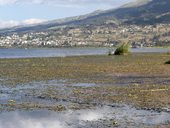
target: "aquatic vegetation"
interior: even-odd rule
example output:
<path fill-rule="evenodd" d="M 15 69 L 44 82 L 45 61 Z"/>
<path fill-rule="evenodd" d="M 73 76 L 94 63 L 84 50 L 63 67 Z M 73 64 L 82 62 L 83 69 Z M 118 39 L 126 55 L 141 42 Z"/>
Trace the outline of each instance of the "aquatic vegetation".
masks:
<path fill-rule="evenodd" d="M 166 62 L 164 63 L 166 64 L 170 64 L 170 60 Z"/>
<path fill-rule="evenodd" d="M 114 53 L 114 55 L 127 55 L 129 52 L 129 47 L 128 43 L 124 43 L 116 49 Z"/>
<path fill-rule="evenodd" d="M 124 74 L 128 73 L 128 74 L 151 75 L 167 76 L 170 72 L 170 68 L 169 68 L 162 63 L 168 60 L 169 56 L 162 54 L 133 54 L 127 57 L 125 56 L 118 56 L 120 57 L 114 56 L 88 56 L 68 57 L 62 58 L 58 57 L 54 58 L 41 58 L 19 59 L 0 59 L 0 76 L 7 78 L 3 83 L 10 86 L 14 86 L 18 84 L 31 82 L 32 81 L 36 81 L 56 79 L 74 79 L 76 83 L 76 81 L 83 83 L 113 83 L 113 78 L 109 74 Z"/>
<path fill-rule="evenodd" d="M 16 102 L 15 100 L 8 100 L 8 105 L 11 106 L 15 106 Z"/>
<path fill-rule="evenodd" d="M 118 124 L 118 122 L 114 120 L 113 119 L 112 124 L 113 126 L 117 126 Z"/>
<path fill-rule="evenodd" d="M 16 101 L 14 100 L 8 100 L 8 103 L 16 103 Z"/>
<path fill-rule="evenodd" d="M 4 104 L 0 105 L 2 106 L 2 110 L 8 111 L 23 110 L 30 110 L 43 109 L 55 111 L 65 111 L 66 109 L 66 107 L 65 106 L 60 104 L 58 105 L 48 105 L 44 104 L 27 102 L 23 102 L 23 103 Z"/>
<path fill-rule="evenodd" d="M 58 106 L 54 106 L 52 109 L 52 110 L 57 111 L 62 111 L 66 110 L 66 107 L 63 105 L 56 105 Z"/>
<path fill-rule="evenodd" d="M 25 92 L 21 90 L 25 97 L 30 96 L 39 101 L 64 101 L 69 102 L 69 105 L 57 106 L 59 105 L 46 104 L 40 103 L 35 101 L 30 103 L 16 101 L 16 103 L 12 103 L 12 107 L 7 101 L 6 107 L 12 109 L 46 109 L 59 111 L 64 110 L 68 108 L 75 109 L 89 108 L 96 105 L 108 103 L 108 104 L 119 103 L 123 103 L 132 105 L 141 108 L 160 109 L 165 108 L 169 106 L 169 96 L 170 90 L 169 83 L 170 73 L 170 67 L 162 63 L 169 59 L 169 56 L 165 54 L 151 53 L 144 54 L 138 53 L 140 54 L 132 54 L 128 56 L 109 56 L 105 55 L 97 56 L 82 56 L 46 58 L 13 59 L 0 59 L 0 74 L 1 78 L 7 78 L 0 81 L 3 86 L 11 88 L 15 88 L 20 85 L 25 86 L 26 83 L 30 83 L 34 81 L 43 81 L 54 80 L 59 79 L 68 80 L 68 82 L 64 83 L 64 90 L 55 87 L 52 85 L 46 85 L 46 88 L 40 89 L 26 89 Z M 73 86 L 80 83 L 91 83 L 96 84 L 93 86 Z"/>

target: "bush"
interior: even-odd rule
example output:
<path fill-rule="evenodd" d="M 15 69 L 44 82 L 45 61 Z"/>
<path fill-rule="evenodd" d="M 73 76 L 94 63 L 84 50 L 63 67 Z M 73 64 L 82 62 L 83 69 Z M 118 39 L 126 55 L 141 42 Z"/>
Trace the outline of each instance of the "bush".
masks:
<path fill-rule="evenodd" d="M 125 55 L 129 53 L 129 45 L 126 43 L 123 44 L 115 50 L 114 55 Z"/>
<path fill-rule="evenodd" d="M 170 64 L 170 60 L 166 62 L 164 63 L 166 64 Z"/>

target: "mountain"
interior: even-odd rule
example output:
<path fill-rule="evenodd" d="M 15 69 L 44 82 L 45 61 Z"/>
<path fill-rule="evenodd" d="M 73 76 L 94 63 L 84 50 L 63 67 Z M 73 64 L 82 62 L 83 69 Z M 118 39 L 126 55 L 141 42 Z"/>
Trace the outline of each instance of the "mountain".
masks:
<path fill-rule="evenodd" d="M 165 23 L 170 23 L 170 0 L 151 0 L 153 1 L 148 1 L 147 4 L 145 0 L 145 4 L 140 6 L 135 6 L 124 8 L 117 9 L 117 10 L 112 13 L 114 16 L 116 18 L 120 20 L 124 23 L 133 24 L 148 24 Z"/>
<path fill-rule="evenodd" d="M 145 25 L 149 24 L 166 23 L 170 23 L 170 0 L 136 0 L 135 2 L 127 4 L 117 9 L 113 9 L 102 11 L 96 11 L 92 13 L 85 15 L 73 17 L 57 20 L 55 20 L 47 22 L 40 24 L 29 26 L 20 26 L 7 29 L 4 29 L 0 30 L 0 33 L 6 33 L 21 32 L 40 31 L 44 31 L 49 29 L 58 27 L 63 26 L 82 26 L 93 25 L 97 26 L 98 25 L 102 25 L 110 22 L 116 25 L 125 24 L 130 24 Z"/>
<path fill-rule="evenodd" d="M 86 23 L 93 23 L 94 21 L 98 21 L 105 22 L 108 20 L 113 20 L 115 19 L 120 22 L 118 23 L 133 24 L 138 24 L 140 25 L 147 24 L 145 25 L 149 24 L 166 23 L 170 23 L 170 0 L 137 0 L 137 1 L 126 5 L 121 7 L 120 8 L 106 11 L 104 11 L 100 13 L 96 16 L 89 17 L 85 19 Z"/>
<path fill-rule="evenodd" d="M 96 10 L 98 11 L 93 12 L 89 14 L 78 16 L 71 17 L 60 19 L 50 21 L 39 24 L 26 26 L 18 26 L 10 28 L 0 29 L 0 34 L 5 33 L 23 32 L 36 31 L 48 30 L 49 29 L 59 27 L 68 25 L 70 26 L 74 25 L 74 26 L 85 24 L 83 25 L 87 24 L 86 25 L 93 22 L 93 23 L 97 25 L 97 24 L 102 24 L 101 23 L 103 20 L 100 21 L 100 23 L 98 21 L 96 24 L 95 19 L 94 21 L 90 21 L 88 20 L 93 19 L 98 18 L 96 17 L 100 15 L 100 14 L 104 12 L 105 11 Z M 116 19 L 115 20 L 116 22 Z"/>

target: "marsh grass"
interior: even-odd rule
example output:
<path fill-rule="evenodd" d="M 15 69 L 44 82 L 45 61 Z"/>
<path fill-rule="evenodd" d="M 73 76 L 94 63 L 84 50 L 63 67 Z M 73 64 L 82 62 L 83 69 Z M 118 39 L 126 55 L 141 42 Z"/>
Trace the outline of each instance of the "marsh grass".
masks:
<path fill-rule="evenodd" d="M 48 88 L 36 96 L 40 99 L 63 99 L 67 101 L 74 100 L 74 102 L 91 103 L 100 103 L 104 102 L 115 103 L 123 103 L 135 105 L 135 106 L 145 108 L 158 108 L 169 107 L 170 101 L 169 102 L 170 94 L 170 87 L 162 85 L 148 85 L 145 83 L 139 86 L 138 85 L 126 86 L 114 86 L 114 76 L 119 76 L 123 75 L 127 76 L 136 75 L 148 77 L 148 78 L 156 76 L 158 79 L 162 77 L 170 78 L 170 70 L 169 66 L 165 65 L 164 62 L 169 59 L 169 55 L 157 53 L 149 53 L 145 54 L 133 54 L 126 56 L 109 56 L 105 55 L 95 56 L 85 56 L 67 57 L 63 58 L 59 57 L 53 58 L 40 58 L 18 59 L 0 59 L 0 78 L 8 78 L 3 81 L 1 79 L 2 85 L 7 86 L 15 86 L 19 84 L 26 83 L 34 81 L 42 81 L 58 79 L 64 79 L 71 80 L 71 83 L 96 83 L 104 86 L 96 87 L 78 87 L 68 88 L 72 91 L 69 93 L 63 93 L 62 95 L 60 90 L 54 90 L 54 88 Z M 23 103 L 21 106 L 18 102 L 15 103 L 11 100 L 8 105 L 9 107 L 12 104 L 11 108 L 15 108 L 12 106 L 16 106 L 16 108 L 46 108 L 58 111 L 62 111 L 66 108 L 62 106 L 47 106 L 36 104 L 27 104 Z M 69 106 L 74 109 L 78 109 L 79 105 L 75 106 Z"/>
<path fill-rule="evenodd" d="M 170 60 L 168 61 L 166 61 L 165 64 L 170 64 Z"/>
<path fill-rule="evenodd" d="M 170 88 L 169 86 L 161 85 L 146 85 L 138 86 L 130 85 L 125 87 L 111 86 L 94 87 L 84 88 L 78 88 L 79 93 L 73 93 L 71 96 L 81 100 L 83 102 L 93 103 L 96 102 L 103 103 L 101 102 L 114 103 L 122 103 L 134 105 L 135 107 L 144 108 L 156 109 L 160 109 L 166 106 L 166 108 L 169 104 L 170 103 L 169 98 Z"/>
<path fill-rule="evenodd" d="M 127 56 L 85 56 L 67 57 L 63 58 L 59 57 L 53 58 L 41 58 L 19 59 L 0 59 L 0 77 L 7 79 L 2 82 L 9 86 L 14 85 L 14 86 L 18 84 L 31 82 L 34 81 L 40 81 L 56 79 L 72 79 L 76 82 L 87 83 L 112 83 L 113 79 L 110 74 L 136 74 L 140 75 L 161 76 L 165 76 L 169 75 L 170 68 L 164 64 L 169 58 L 169 56 L 164 54 L 157 54 L 132 54 L 127 57 Z"/>
<path fill-rule="evenodd" d="M 114 54 L 115 55 L 127 55 L 129 52 L 129 47 L 128 43 L 124 43 L 119 47 L 117 48 Z"/>

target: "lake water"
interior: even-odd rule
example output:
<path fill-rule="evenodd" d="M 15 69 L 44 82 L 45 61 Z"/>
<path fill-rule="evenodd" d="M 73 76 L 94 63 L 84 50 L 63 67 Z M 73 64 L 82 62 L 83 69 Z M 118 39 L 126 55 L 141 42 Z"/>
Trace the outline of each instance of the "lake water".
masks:
<path fill-rule="evenodd" d="M 88 55 L 102 55 L 107 54 L 110 48 L 38 48 L 24 49 L 14 48 L 11 48 L 7 49 L 0 49 L 0 58 L 23 58 L 40 57 L 58 57 L 71 56 Z M 143 52 L 155 52 L 159 53 L 170 52 L 170 48 L 137 48 L 135 49 L 131 49 L 132 52 L 142 53 Z M 116 49 L 112 48 L 113 51 Z"/>

